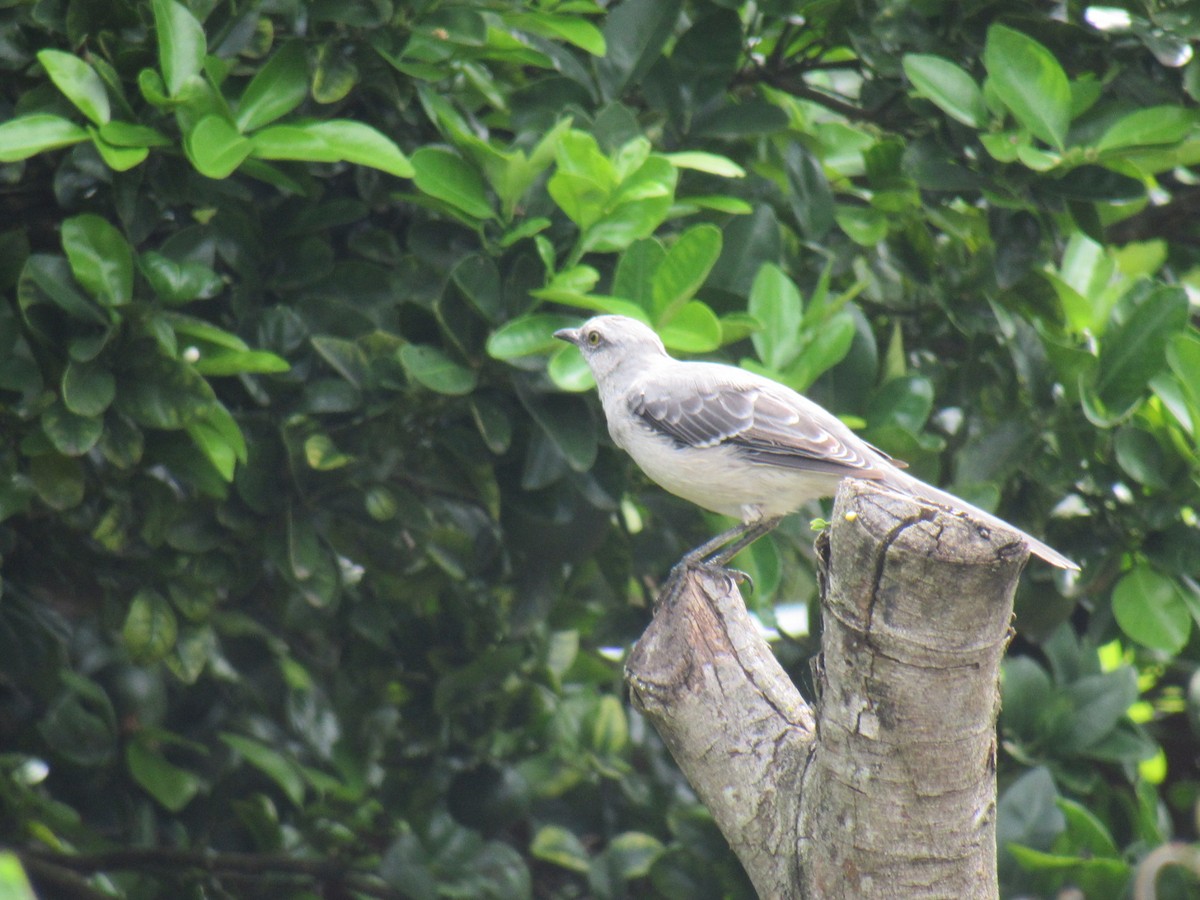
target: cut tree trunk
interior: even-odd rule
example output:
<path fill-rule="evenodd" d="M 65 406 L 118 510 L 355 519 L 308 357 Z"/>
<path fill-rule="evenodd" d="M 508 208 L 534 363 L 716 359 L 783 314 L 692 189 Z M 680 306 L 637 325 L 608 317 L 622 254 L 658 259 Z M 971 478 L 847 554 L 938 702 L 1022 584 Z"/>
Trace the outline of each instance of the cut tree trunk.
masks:
<path fill-rule="evenodd" d="M 847 482 L 837 496 L 829 539 L 822 544 L 822 652 L 814 664 L 818 695 L 811 707 L 788 679 L 748 614 L 733 579 L 701 570 L 689 571 L 663 601 L 626 665 L 632 701 L 651 720 L 740 859 L 761 898 L 996 898 L 995 763 L 999 665 L 1009 639 L 1013 594 L 1027 555 L 1013 552 L 1018 538 L 861 482 Z"/>

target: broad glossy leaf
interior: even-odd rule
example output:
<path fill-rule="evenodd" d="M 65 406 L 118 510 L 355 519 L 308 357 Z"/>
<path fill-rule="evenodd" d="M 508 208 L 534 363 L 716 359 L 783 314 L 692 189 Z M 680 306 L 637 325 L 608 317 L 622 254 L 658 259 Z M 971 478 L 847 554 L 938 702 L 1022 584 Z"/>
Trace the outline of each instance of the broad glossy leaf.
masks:
<path fill-rule="evenodd" d="M 338 103 L 347 97 L 359 81 L 360 73 L 351 56 L 347 54 L 340 41 L 330 40 L 318 45 L 311 87 L 312 96 L 315 101 L 322 104 Z"/>
<path fill-rule="evenodd" d="M 577 836 L 566 828 L 554 825 L 546 825 L 539 829 L 530 844 L 530 852 L 533 857 L 571 871 L 586 873 L 590 864 L 588 852 Z"/>
<path fill-rule="evenodd" d="M 565 391 L 579 393 L 589 391 L 596 386 L 594 377 L 578 349 L 568 345 L 562 345 L 551 357 L 547 367 L 547 373 L 556 386 Z"/>
<path fill-rule="evenodd" d="M 1058 149 L 1063 149 L 1071 115 L 1071 89 L 1065 73 L 1053 54 L 1038 42 L 1018 31 L 1000 24 L 994 24 L 989 28 L 983 59 L 991 82 L 990 87 L 1020 123 L 1037 137 Z"/>
<path fill-rule="evenodd" d="M 653 836 L 642 832 L 624 832 L 614 837 L 607 848 L 607 852 L 623 878 L 631 880 L 644 877 L 649 874 L 651 867 L 663 853 L 665 848 L 662 842 Z"/>
<path fill-rule="evenodd" d="M 455 362 L 443 351 L 433 346 L 414 344 L 407 344 L 399 350 L 399 359 L 409 377 L 418 383 L 438 393 L 453 395 L 465 395 L 473 390 L 477 382 L 477 376 L 474 371 Z"/>
<path fill-rule="evenodd" d="M 666 250 L 660 241 L 651 236 L 632 243 L 619 258 L 614 276 L 612 291 L 615 296 L 627 299 L 635 303 L 648 313 L 653 310 L 654 276 L 666 255 Z"/>
<path fill-rule="evenodd" d="M 108 167 L 118 172 L 124 172 L 141 164 L 149 156 L 149 150 L 146 146 L 130 147 L 125 147 L 113 145 L 104 140 L 96 129 L 89 126 L 88 130 L 95 148 Z"/>
<path fill-rule="evenodd" d="M 101 419 L 77 414 L 68 409 L 60 402 L 56 402 L 44 411 L 41 418 L 42 428 L 56 450 L 65 456 L 74 457 L 82 456 L 95 446 L 100 437 L 104 427 Z"/>
<path fill-rule="evenodd" d="M 627 0 L 612 9 L 606 17 L 603 32 L 607 54 L 595 63 L 603 95 L 609 98 L 617 97 L 628 83 L 637 83 L 659 57 L 662 48 L 671 35 L 682 5 L 681 0 Z"/>
<path fill-rule="evenodd" d="M 284 44 L 256 73 L 244 91 L 238 103 L 235 122 L 240 132 L 254 131 L 280 118 L 293 110 L 303 102 L 308 93 L 308 70 L 304 45 L 300 40 Z"/>
<path fill-rule="evenodd" d="M 149 664 L 160 660 L 173 650 L 178 632 L 176 617 L 168 602 L 158 592 L 148 589 L 142 589 L 133 597 L 122 628 L 122 637 L 125 648 L 131 659 L 140 664 Z"/>
<path fill-rule="evenodd" d="M 318 335 L 311 339 L 312 345 L 331 367 L 356 388 L 362 388 L 371 381 L 370 365 L 364 352 L 354 341 L 323 335 Z"/>
<path fill-rule="evenodd" d="M 806 344 L 794 361 L 781 372 L 784 382 L 795 390 L 804 391 L 824 373 L 843 360 L 849 352 L 856 334 L 855 318 L 849 312 L 843 311 L 834 315 L 820 326 L 817 332 Z"/>
<path fill-rule="evenodd" d="M 94 361 L 78 361 L 71 358 L 65 368 L 61 383 L 62 399 L 67 408 L 74 413 L 85 416 L 97 416 L 104 412 L 112 402 L 115 395 L 115 379 L 106 366 Z"/>
<path fill-rule="evenodd" d="M 1139 564 L 1121 578 L 1113 589 L 1112 610 L 1119 626 L 1132 639 L 1145 646 L 1173 654 L 1181 650 L 1189 637 L 1192 621 L 1188 608 L 1175 581 L 1144 564 Z"/>
<path fill-rule="evenodd" d="M 489 219 L 494 217 L 494 212 L 484 192 L 483 181 L 478 171 L 456 154 L 438 147 L 423 147 L 415 153 L 412 159 L 415 183 L 420 190 L 476 218 Z"/>
<path fill-rule="evenodd" d="M 801 328 L 803 317 L 803 303 L 799 289 L 776 264 L 764 264 L 760 269 L 751 289 L 747 310 L 761 325 L 761 329 L 752 334 L 751 339 L 760 360 L 768 368 L 781 369 L 793 360 L 802 345 Z"/>
<path fill-rule="evenodd" d="M 523 404 L 570 467 L 577 472 L 586 472 L 594 464 L 598 450 L 598 438 L 595 425 L 585 405 L 577 398 L 562 395 L 552 396 L 538 396 L 525 391 L 519 391 L 519 396 Z"/>
<path fill-rule="evenodd" d="M 205 415 L 217 401 L 206 381 L 188 365 L 180 361 L 158 357 L 119 377 L 115 407 L 139 425 L 160 429 L 179 429 Z"/>
<path fill-rule="evenodd" d="M 181 304 L 200 299 L 208 299 L 217 295 L 225 286 L 223 279 L 210 267 L 200 262 L 192 260 L 177 261 L 155 251 L 148 251 L 140 255 L 139 262 L 141 270 L 160 299 L 169 304 Z"/>
<path fill-rule="evenodd" d="M 302 124 L 306 132 L 319 138 L 335 153 L 337 159 L 377 169 L 402 178 L 413 178 L 415 173 L 414 165 L 392 140 L 376 129 L 364 123 L 346 119 L 335 119 Z"/>
<path fill-rule="evenodd" d="M 65 669 L 60 671 L 61 689 L 50 703 L 37 726 L 38 733 L 52 751 L 74 765 L 88 767 L 105 765 L 112 759 L 116 749 L 117 733 L 116 715 L 111 700 L 102 688 L 90 680 Z"/>
<path fill-rule="evenodd" d="M 526 12 L 520 14 L 507 16 L 506 21 L 515 28 L 553 39 L 560 39 L 576 46 L 595 57 L 605 57 L 606 46 L 604 37 L 600 30 L 585 19 L 576 15 L 562 15 L 540 12 Z"/>
<path fill-rule="evenodd" d="M 1122 149 L 1128 147 L 1177 143 L 1196 127 L 1197 119 L 1196 111 L 1175 106 L 1157 106 L 1131 112 L 1115 122 L 1106 130 L 1095 146 L 1100 152 Z"/>
<path fill-rule="evenodd" d="M 132 299 L 133 265 L 131 248 L 122 234 L 106 220 L 93 214 L 85 214 L 65 220 L 62 225 L 62 242 L 75 278 L 106 305 L 119 306 L 127 303 Z"/>
<path fill-rule="evenodd" d="M 1114 440 L 1114 448 L 1116 459 L 1122 470 L 1137 482 L 1154 489 L 1165 489 L 1168 485 L 1165 475 L 1169 470 L 1163 449 L 1150 432 L 1134 426 L 1126 426 L 1118 430 Z"/>
<path fill-rule="evenodd" d="M 223 733 L 219 736 L 224 743 L 278 785 L 291 802 L 298 807 L 302 805 L 306 791 L 304 779 L 299 767 L 286 757 L 267 745 L 254 739 L 230 733 Z"/>
<path fill-rule="evenodd" d="M 577 326 L 580 321 L 578 317 L 550 314 L 530 314 L 510 321 L 493 332 L 487 340 L 487 352 L 492 358 L 505 361 L 536 354 L 547 353 L 563 345 L 552 336 L 556 330 Z"/>
<path fill-rule="evenodd" d="M 127 743 L 125 749 L 126 766 L 134 780 L 168 811 L 176 813 L 184 809 L 201 789 L 202 783 L 199 776 L 166 760 L 159 749 L 140 734 Z"/>
<path fill-rule="evenodd" d="M 988 122 L 988 114 L 982 91 L 971 75 L 953 62 L 940 56 L 923 54 L 906 54 L 902 60 L 904 72 L 917 91 L 957 121 L 974 128 L 982 128 Z"/>
<path fill-rule="evenodd" d="M 704 282 L 720 255 L 723 235 L 718 227 L 707 223 L 694 226 L 681 234 L 668 249 L 664 258 L 655 271 L 653 293 L 654 318 L 660 326 L 670 321 L 696 292 Z"/>
<path fill-rule="evenodd" d="M 105 142 L 116 147 L 140 148 L 151 147 L 170 146 L 172 142 L 165 135 L 153 128 L 138 124 L 117 120 L 106 122 L 98 129 L 98 133 Z"/>
<path fill-rule="evenodd" d="M 659 329 L 660 335 L 666 347 L 688 353 L 708 353 L 718 348 L 721 344 L 722 332 L 721 323 L 711 308 L 703 302 L 693 300 L 687 302 L 668 322 Z"/>
<path fill-rule="evenodd" d="M 245 374 L 266 374 L 288 372 L 291 367 L 288 361 L 269 351 L 257 350 L 231 350 L 223 348 L 204 351 L 192 365 L 196 372 L 206 376 L 229 376 Z"/>
<path fill-rule="evenodd" d="M 111 113 L 107 91 L 101 78 L 89 64 L 73 54 L 51 49 L 43 49 L 36 56 L 56 86 L 87 118 L 97 125 L 102 125 L 109 120 Z"/>
<path fill-rule="evenodd" d="M 220 179 L 228 177 L 251 153 L 255 147 L 254 143 L 241 135 L 233 125 L 221 115 L 211 114 L 199 120 L 192 129 L 185 134 L 184 145 L 189 158 L 199 173 L 211 178 Z"/>
<path fill-rule="evenodd" d="M 187 8 L 174 0 L 152 0 L 162 75 L 170 96 L 175 97 L 189 80 L 200 74 L 206 51 L 206 41 L 203 26 Z"/>
<path fill-rule="evenodd" d="M 86 130 L 68 119 L 48 114 L 32 114 L 15 118 L 0 124 L 0 163 L 19 161 L 43 152 L 68 146 L 87 140 L 88 134 Z"/>
<path fill-rule="evenodd" d="M 727 178 L 740 178 L 745 177 L 746 173 L 742 167 L 727 157 L 701 151 L 683 151 L 673 153 L 663 154 L 663 157 L 675 167 L 694 170 Z"/>
<path fill-rule="evenodd" d="M 1141 301 L 1124 322 L 1108 327 L 1101 345 L 1095 387 L 1100 398 L 1112 409 L 1123 407 L 1141 395 L 1151 377 L 1164 367 L 1166 360 L 1165 353 L 1168 341 L 1185 327 L 1188 315 L 1188 302 L 1184 290 L 1173 286 L 1161 286 Z"/>
<path fill-rule="evenodd" d="M 85 297 L 76 290 L 68 261 L 60 256 L 44 254 L 33 254 L 28 258 L 18 282 L 18 298 L 23 312 L 27 314 L 31 307 L 47 302 L 53 303 L 75 319 L 104 326 L 108 324 L 108 318 L 96 303 Z"/>

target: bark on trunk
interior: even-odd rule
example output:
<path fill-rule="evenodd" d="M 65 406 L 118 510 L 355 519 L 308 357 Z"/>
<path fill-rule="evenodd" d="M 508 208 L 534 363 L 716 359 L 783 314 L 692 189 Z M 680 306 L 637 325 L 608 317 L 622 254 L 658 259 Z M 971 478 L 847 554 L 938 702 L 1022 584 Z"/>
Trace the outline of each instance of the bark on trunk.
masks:
<path fill-rule="evenodd" d="M 997 895 L 995 843 L 995 729 L 1000 661 L 1009 638 L 1013 594 L 1027 554 L 1014 551 L 1014 538 L 861 482 L 846 482 L 838 496 L 823 566 L 823 651 L 814 664 L 819 695 L 813 707 L 804 701 L 762 640 L 732 580 L 698 571 L 687 573 L 679 590 L 662 603 L 626 665 L 632 700 L 652 721 L 740 859 L 763 898 L 993 898 Z"/>

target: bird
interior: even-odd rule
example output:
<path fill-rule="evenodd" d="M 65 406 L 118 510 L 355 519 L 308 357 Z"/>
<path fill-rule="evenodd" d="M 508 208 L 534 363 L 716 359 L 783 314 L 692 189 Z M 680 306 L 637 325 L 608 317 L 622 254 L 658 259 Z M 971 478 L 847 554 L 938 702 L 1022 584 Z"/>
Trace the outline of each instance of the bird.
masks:
<path fill-rule="evenodd" d="M 611 437 L 653 482 L 670 492 L 705 509 L 741 520 L 739 524 L 686 554 L 682 562 L 723 568 L 738 552 L 777 526 L 781 519 L 810 501 L 833 496 L 844 478 L 863 479 L 922 502 L 964 515 L 986 526 L 1013 532 L 1023 540 L 1031 553 L 1054 566 L 1078 572 L 1078 565 L 1052 547 L 1001 519 L 902 471 L 905 465 L 867 442 L 827 410 L 785 385 L 738 367 L 714 362 L 674 360 L 655 331 L 637 319 L 621 315 L 599 315 L 577 327 L 555 330 L 554 337 L 578 347 L 594 378 Z"/>

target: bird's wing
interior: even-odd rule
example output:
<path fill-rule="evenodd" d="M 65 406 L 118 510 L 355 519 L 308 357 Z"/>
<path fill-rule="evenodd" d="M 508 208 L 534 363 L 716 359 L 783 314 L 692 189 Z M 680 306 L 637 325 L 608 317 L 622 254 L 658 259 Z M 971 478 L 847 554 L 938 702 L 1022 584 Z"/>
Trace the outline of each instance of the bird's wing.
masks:
<path fill-rule="evenodd" d="M 857 437 L 828 412 L 784 387 L 768 382 L 698 378 L 685 369 L 672 378 L 659 370 L 655 378 L 643 380 L 629 396 L 630 411 L 648 427 L 672 439 L 677 445 L 698 448 L 724 446 L 737 449 L 746 460 L 769 465 L 877 480 L 885 475 L 888 457 Z"/>

